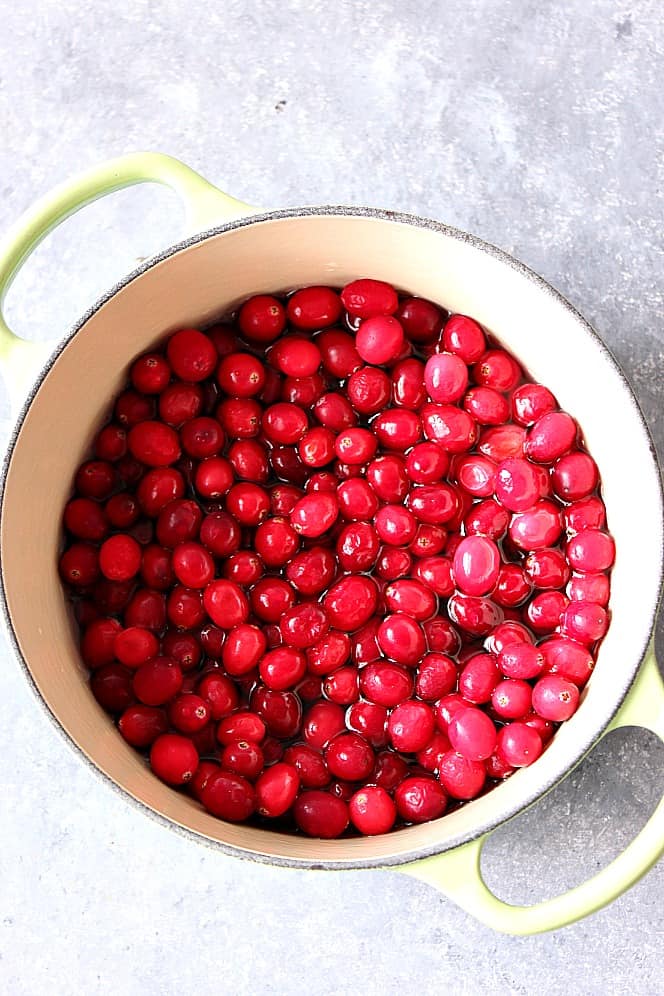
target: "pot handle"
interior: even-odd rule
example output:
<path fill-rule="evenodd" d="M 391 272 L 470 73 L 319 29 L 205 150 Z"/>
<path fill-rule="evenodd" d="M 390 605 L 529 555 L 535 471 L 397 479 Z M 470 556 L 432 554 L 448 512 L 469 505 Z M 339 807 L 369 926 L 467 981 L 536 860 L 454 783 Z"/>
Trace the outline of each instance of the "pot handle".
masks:
<path fill-rule="evenodd" d="M 11 401 L 22 400 L 26 390 L 46 361 L 51 350 L 50 345 L 22 340 L 10 330 L 2 314 L 3 301 L 14 278 L 29 255 L 57 225 L 82 208 L 102 196 L 132 185 L 144 182 L 157 182 L 169 186 L 179 195 L 185 206 L 187 231 L 191 233 L 220 222 L 227 221 L 253 213 L 256 209 L 222 192 L 179 160 L 161 153 L 139 152 L 108 160 L 79 173 L 51 190 L 31 206 L 0 240 L 0 359 Z"/>
<path fill-rule="evenodd" d="M 433 885 L 478 920 L 497 931 L 514 935 L 531 935 L 557 929 L 575 922 L 609 904 L 638 881 L 657 861 L 664 852 L 664 799 L 662 799 L 647 823 L 627 848 L 604 869 L 582 884 L 555 898 L 530 906 L 516 906 L 502 901 L 493 894 L 482 878 L 480 863 L 483 846 L 490 833 L 449 852 L 417 861 L 398 870 Z M 651 646 L 628 697 L 606 732 L 625 726 L 640 726 L 652 730 L 664 741 L 664 684 L 655 659 L 654 646 Z"/>

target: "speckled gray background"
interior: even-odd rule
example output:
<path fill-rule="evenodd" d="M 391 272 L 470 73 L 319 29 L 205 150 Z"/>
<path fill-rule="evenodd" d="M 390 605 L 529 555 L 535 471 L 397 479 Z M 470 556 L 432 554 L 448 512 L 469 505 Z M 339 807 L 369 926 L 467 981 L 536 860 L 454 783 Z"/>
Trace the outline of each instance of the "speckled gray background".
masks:
<path fill-rule="evenodd" d="M 663 359 L 664 99 L 664 17 L 660 0 L 481 0 L 340 2 L 277 0 L 257 2 L 31 0 L 3 7 L 0 44 L 0 225 L 4 229 L 36 196 L 81 167 L 126 151 L 148 148 L 171 152 L 241 198 L 267 207 L 328 202 L 370 204 L 429 215 L 476 233 L 516 254 L 562 290 L 596 326 L 626 369 L 664 456 Z M 421 883 L 390 873 L 307 873 L 251 866 L 183 841 L 135 810 L 79 763 L 39 710 L 3 641 L 0 716 L 2 734 L 0 854 L 0 993 L 153 996 L 160 994 L 380 996 L 387 994 L 664 994 L 661 972 L 664 863 L 609 909 L 557 934 L 522 940 L 494 935 Z M 574 884 L 606 863 L 638 831 L 661 793 L 663 748 L 645 733 L 632 730 L 613 735 L 547 800 L 494 836 L 485 853 L 486 876 L 503 898 L 533 902 Z M 57 338 L 100 292 L 145 256 L 177 239 L 181 224 L 179 205 L 167 191 L 151 186 L 119 194 L 70 221 L 38 251 L 14 285 L 5 311 L 21 335 Z"/>

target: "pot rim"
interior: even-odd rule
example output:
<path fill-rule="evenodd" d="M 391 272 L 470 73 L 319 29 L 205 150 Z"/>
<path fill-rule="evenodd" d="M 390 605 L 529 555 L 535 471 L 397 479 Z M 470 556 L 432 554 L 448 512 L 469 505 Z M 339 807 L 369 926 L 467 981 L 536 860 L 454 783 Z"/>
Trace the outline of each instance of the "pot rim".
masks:
<path fill-rule="evenodd" d="M 97 299 L 56 345 L 35 380 L 18 414 L 11 414 L 12 428 L 3 459 L 0 480 L 0 521 L 3 515 L 6 479 L 20 432 L 27 414 L 53 364 L 92 317 L 120 291 L 159 263 L 212 237 L 257 224 L 303 217 L 344 216 L 372 219 L 427 229 L 471 246 L 516 271 L 570 313 L 579 328 L 611 364 L 632 401 L 657 474 L 660 518 L 664 518 L 664 489 L 653 439 L 644 415 L 627 378 L 611 351 L 590 324 L 566 298 L 534 270 L 502 249 L 458 228 L 418 215 L 371 207 L 334 205 L 279 209 L 253 214 L 200 231 L 177 242 L 144 261 Z M 322 869 L 358 869 L 374 867 L 394 867 L 453 850 L 494 830 L 531 806 L 561 782 L 596 745 L 619 710 L 632 686 L 648 649 L 657 616 L 659 599 L 664 579 L 664 537 L 660 529 L 660 567 L 657 587 L 648 626 L 644 631 L 639 652 L 622 688 L 599 730 L 580 740 L 574 760 L 538 785 L 517 805 L 500 812 L 496 818 L 486 818 L 469 832 L 460 833 L 442 843 L 416 848 L 412 851 L 389 856 L 322 860 L 269 855 L 218 841 L 169 819 L 133 795 L 104 772 L 81 748 L 63 726 L 39 690 L 20 648 L 8 609 L 1 549 L 0 554 L 0 608 L 9 639 L 31 690 L 52 723 L 69 745 L 93 772 L 123 798 L 172 831 L 223 853 L 264 864 L 295 868 Z"/>

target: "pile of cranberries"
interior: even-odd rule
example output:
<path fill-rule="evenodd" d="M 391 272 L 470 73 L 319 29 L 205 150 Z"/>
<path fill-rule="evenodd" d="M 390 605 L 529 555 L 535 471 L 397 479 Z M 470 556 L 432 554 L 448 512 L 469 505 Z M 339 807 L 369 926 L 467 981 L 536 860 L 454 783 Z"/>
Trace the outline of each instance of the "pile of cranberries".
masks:
<path fill-rule="evenodd" d="M 609 572 L 614 557 L 595 463 L 583 447 L 578 426 L 545 386 L 527 381 L 519 364 L 469 317 L 448 314 L 427 300 L 402 295 L 383 282 L 360 278 L 341 289 L 307 287 L 282 298 L 263 295 L 247 299 L 233 319 L 210 328 L 177 330 L 161 348 L 136 358 L 109 420 L 96 435 L 93 457 L 80 466 L 64 515 L 65 541 L 59 565 L 81 629 L 81 650 L 94 696 L 164 782 L 185 789 L 215 816 L 330 839 L 348 831 L 379 835 L 401 825 L 433 820 L 537 760 L 559 724 L 574 713 L 608 624 Z"/>

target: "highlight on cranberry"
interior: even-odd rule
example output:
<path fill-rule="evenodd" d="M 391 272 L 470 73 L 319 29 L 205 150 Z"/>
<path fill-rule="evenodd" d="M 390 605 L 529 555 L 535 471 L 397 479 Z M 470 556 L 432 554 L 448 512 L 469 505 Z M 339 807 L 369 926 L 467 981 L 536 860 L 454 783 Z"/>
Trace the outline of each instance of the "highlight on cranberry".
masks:
<path fill-rule="evenodd" d="M 615 552 L 599 490 L 599 474 L 575 420 L 475 321 L 372 279 L 357 279 L 341 289 L 311 286 L 283 296 L 253 296 L 229 319 L 206 329 L 183 329 L 131 364 L 127 383 L 75 477 L 73 494 L 64 510 L 64 546 L 58 568 L 75 613 L 92 693 L 159 778 L 219 818 L 321 838 L 382 834 L 405 825 L 433 820 L 486 792 L 542 755 L 560 723 L 573 716 L 609 622 L 609 575 Z"/>

